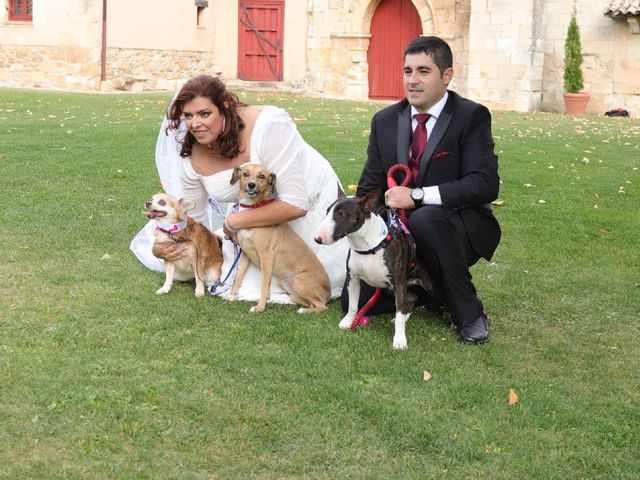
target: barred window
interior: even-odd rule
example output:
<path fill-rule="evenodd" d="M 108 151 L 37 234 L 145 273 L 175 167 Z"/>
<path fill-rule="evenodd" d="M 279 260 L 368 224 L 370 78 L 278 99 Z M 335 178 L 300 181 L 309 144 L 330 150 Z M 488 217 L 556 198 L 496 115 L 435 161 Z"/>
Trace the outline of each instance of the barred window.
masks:
<path fill-rule="evenodd" d="M 9 0 L 9 6 L 8 17 L 10 21 L 25 21 L 32 22 L 32 6 L 33 0 Z"/>

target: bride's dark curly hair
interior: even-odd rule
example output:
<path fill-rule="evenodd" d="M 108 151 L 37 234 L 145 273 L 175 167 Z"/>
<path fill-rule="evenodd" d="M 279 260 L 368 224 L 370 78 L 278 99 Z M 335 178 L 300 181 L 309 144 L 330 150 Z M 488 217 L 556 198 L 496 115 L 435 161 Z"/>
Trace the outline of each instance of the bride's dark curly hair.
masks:
<path fill-rule="evenodd" d="M 166 133 L 171 129 L 177 129 L 182 121 L 184 104 L 198 97 L 209 98 L 214 105 L 218 108 L 225 119 L 224 124 L 224 129 L 217 140 L 219 148 L 218 154 L 229 159 L 236 157 L 240 152 L 239 138 L 240 132 L 245 126 L 237 111 L 237 107 L 247 105 L 239 101 L 236 95 L 228 91 L 222 81 L 215 77 L 207 75 L 200 75 L 191 79 L 184 85 L 167 111 L 167 116 L 169 123 Z M 180 154 L 183 158 L 191 155 L 193 146 L 196 142 L 195 137 L 187 131 L 182 143 Z"/>

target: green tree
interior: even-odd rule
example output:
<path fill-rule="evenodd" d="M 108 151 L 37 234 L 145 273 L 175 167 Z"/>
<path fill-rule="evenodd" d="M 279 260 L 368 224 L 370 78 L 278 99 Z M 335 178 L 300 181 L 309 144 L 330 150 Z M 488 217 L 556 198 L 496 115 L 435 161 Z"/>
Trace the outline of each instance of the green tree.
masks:
<path fill-rule="evenodd" d="M 579 28 L 576 19 L 576 12 L 574 8 L 568 28 L 565 42 L 564 73 L 563 77 L 564 81 L 564 91 L 571 93 L 579 93 L 584 87 L 584 82 L 582 68 L 583 58 L 581 50 L 581 44 Z"/>

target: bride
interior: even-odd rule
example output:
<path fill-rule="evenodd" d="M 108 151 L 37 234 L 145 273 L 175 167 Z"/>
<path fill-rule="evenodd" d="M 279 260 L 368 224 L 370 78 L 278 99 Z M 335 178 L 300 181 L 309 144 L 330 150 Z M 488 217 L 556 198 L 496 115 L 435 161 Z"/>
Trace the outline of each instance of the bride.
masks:
<path fill-rule="evenodd" d="M 337 198 L 340 182 L 328 161 L 302 139 L 293 121 L 286 111 L 278 107 L 244 104 L 216 77 L 201 75 L 189 80 L 176 95 L 162 124 L 156 147 L 156 164 L 164 190 L 177 198 L 184 197 L 195 202 L 196 207 L 188 212 L 191 217 L 222 235 L 220 227 L 224 224 L 226 231 L 288 223 L 316 254 L 330 278 L 333 299 L 339 297 L 345 280 L 348 245 L 344 239 L 331 246 L 322 246 L 314 243 L 314 233 L 324 216 L 329 205 Z M 238 186 L 229 184 L 233 168 L 248 162 L 263 164 L 276 175 L 276 201 L 256 209 L 237 211 Z M 163 261 L 152 254 L 154 222 L 150 221 L 131 241 L 131 250 L 144 265 L 153 270 L 164 271 Z M 224 262 L 220 285 L 211 292 L 215 295 L 224 297 L 233 283 L 239 248 L 226 238 L 223 242 Z M 260 295 L 261 276 L 258 267 L 251 265 L 237 297 L 242 300 L 257 300 Z M 183 246 L 173 242 L 161 245 L 163 256 L 181 257 Z M 290 303 L 286 294 L 272 281 L 271 302 Z"/>

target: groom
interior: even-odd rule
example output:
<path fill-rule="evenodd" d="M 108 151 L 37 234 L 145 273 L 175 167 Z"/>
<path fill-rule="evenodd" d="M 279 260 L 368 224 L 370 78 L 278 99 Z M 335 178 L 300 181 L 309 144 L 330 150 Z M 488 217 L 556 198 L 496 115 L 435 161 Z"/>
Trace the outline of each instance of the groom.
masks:
<path fill-rule="evenodd" d="M 489 204 L 497 198 L 499 187 L 498 163 L 491 131 L 491 117 L 487 108 L 446 89 L 453 78 L 452 53 L 448 44 L 438 37 L 422 36 L 413 40 L 404 52 L 403 84 L 406 95 L 405 99 L 378 112 L 373 117 L 366 161 L 358 184 L 357 197 L 377 188 L 387 189 L 387 170 L 396 163 L 408 164 L 414 172 L 414 188 L 398 186 L 385 191 L 385 201 L 388 207 L 407 210 L 409 217 L 407 225 L 415 241 L 417 254 L 442 290 L 447 308 L 459 332 L 459 341 L 468 344 L 480 344 L 489 341 L 489 322 L 481 301 L 476 294 L 469 268 L 482 257 L 490 260 L 500 240 L 501 230 Z M 373 289 L 363 284 L 359 305 L 363 305 L 372 295 Z M 343 292 L 343 307 L 348 304 L 346 288 Z"/>

